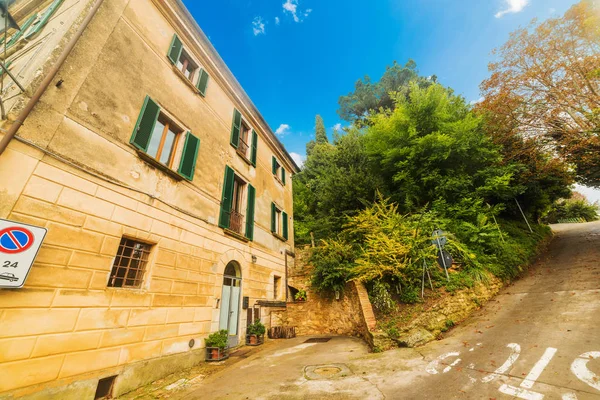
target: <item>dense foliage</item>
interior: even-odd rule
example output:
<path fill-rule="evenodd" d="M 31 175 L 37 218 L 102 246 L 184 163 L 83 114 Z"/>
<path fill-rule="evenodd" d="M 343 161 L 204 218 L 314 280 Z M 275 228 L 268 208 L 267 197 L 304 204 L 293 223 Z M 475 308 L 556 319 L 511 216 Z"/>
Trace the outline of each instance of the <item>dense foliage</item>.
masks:
<path fill-rule="evenodd" d="M 567 11 L 564 16 L 549 19 L 541 23 L 533 22 L 529 27 L 519 29 L 511 34 L 509 41 L 496 51 L 498 61 L 490 64 L 491 76 L 483 82 L 481 87 L 484 100 L 478 107 L 488 112 L 488 116 L 501 136 L 535 138 L 534 145 L 548 147 L 557 152 L 574 166 L 579 182 L 592 186 L 600 186 L 600 2 L 592 0 L 583 0 Z"/>
<path fill-rule="evenodd" d="M 436 77 L 419 77 L 415 62 L 388 67 L 380 81 L 374 82 L 368 77 L 357 82 L 354 91 L 340 98 L 339 116 L 352 123 L 341 133 L 336 131 L 331 142 L 324 133 L 324 124 L 319 116 L 316 121 L 317 139 L 307 144 L 307 158 L 303 170 L 295 178 L 294 197 L 296 238 L 298 243 L 311 243 L 311 233 L 318 242 L 310 260 L 314 266 L 312 284 L 319 291 L 341 291 L 349 279 L 365 282 L 376 309 L 392 311 L 397 301 L 408 303 L 420 301 L 424 265 L 430 267 L 433 284 L 451 291 L 496 277 L 510 280 L 535 255 L 539 244 L 551 231 L 539 222 L 575 216 L 590 220 L 598 218 L 594 207 L 579 200 L 559 200 L 570 198 L 575 176 L 593 185 L 599 158 L 595 145 L 598 135 L 600 65 L 598 61 L 600 34 L 592 2 L 584 0 L 562 18 L 552 19 L 533 28 L 518 30 L 500 51 L 500 62 L 491 65 L 492 77 L 482 84 L 485 100 L 474 108 L 450 89 L 439 84 Z M 437 229 L 445 230 L 448 242 L 445 248 L 455 260 L 449 278 L 437 265 L 438 250 L 432 242 L 432 232 Z M 584 47 L 581 59 L 572 57 Z"/>
<path fill-rule="evenodd" d="M 599 208 L 598 204 L 590 204 L 585 197 L 582 196 L 576 193 L 569 199 L 558 201 L 553 205 L 543 219 L 548 223 L 554 223 L 570 221 L 590 222 L 598 219 L 598 214 Z"/>

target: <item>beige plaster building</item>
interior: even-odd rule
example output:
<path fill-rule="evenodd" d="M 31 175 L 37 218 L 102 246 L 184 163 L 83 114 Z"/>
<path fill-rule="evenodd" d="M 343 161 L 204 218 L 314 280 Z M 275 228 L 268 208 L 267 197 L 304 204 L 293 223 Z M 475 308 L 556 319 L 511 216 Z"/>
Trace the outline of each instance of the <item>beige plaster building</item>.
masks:
<path fill-rule="evenodd" d="M 21 29 L 7 29 L 5 63 L 10 73 L 3 73 L 0 94 L 4 108 L 0 137 L 11 138 L 5 150 L 0 141 L 0 218 L 47 228 L 47 235 L 22 289 L 0 288 L 0 399 L 21 398 L 95 399 L 111 389 L 114 396 L 204 360 L 204 338 L 221 328 L 229 331 L 231 346 L 243 342 L 247 321 L 259 316 L 268 325 L 270 308 L 257 305 L 286 299 L 286 268 L 293 255 L 292 175 L 299 170 L 180 0 L 18 0 L 11 4 L 10 14 Z M 105 387 L 97 391 L 100 378 Z"/>

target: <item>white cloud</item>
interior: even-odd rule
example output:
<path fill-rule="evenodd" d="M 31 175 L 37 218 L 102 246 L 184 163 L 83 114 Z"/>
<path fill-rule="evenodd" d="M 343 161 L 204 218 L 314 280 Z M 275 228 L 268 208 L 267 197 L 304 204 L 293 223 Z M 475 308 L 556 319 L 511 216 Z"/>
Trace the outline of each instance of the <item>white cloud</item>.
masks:
<path fill-rule="evenodd" d="M 294 152 L 291 152 L 290 155 L 291 157 L 298 166 L 298 167 L 302 168 L 306 157 Z"/>
<path fill-rule="evenodd" d="M 474 105 L 482 102 L 486 99 L 483 97 L 481 97 L 477 100 L 472 100 L 470 103 L 470 105 Z"/>
<path fill-rule="evenodd" d="M 275 24 L 278 25 L 280 24 L 280 19 L 279 17 L 275 17 Z"/>
<path fill-rule="evenodd" d="M 265 25 L 263 21 L 262 17 L 255 17 L 252 23 L 254 36 L 257 36 L 261 34 L 265 34 Z"/>
<path fill-rule="evenodd" d="M 340 123 L 338 123 L 334 125 L 333 128 L 336 131 L 341 131 L 342 129 L 342 124 Z"/>
<path fill-rule="evenodd" d="M 288 124 L 282 124 L 276 129 L 275 133 L 276 135 L 281 136 L 285 135 L 285 134 L 289 133 L 290 127 Z"/>
<path fill-rule="evenodd" d="M 288 13 L 292 15 L 294 21 L 298 23 L 298 22 L 302 22 L 304 18 L 308 17 L 312 10 L 313 9 L 307 9 L 303 11 L 298 9 L 298 0 L 287 0 L 282 6 L 284 10 L 284 13 Z"/>
<path fill-rule="evenodd" d="M 496 14 L 495 15 L 496 18 L 500 18 L 509 13 L 518 13 L 522 11 L 528 5 L 529 1 L 530 0 L 504 0 L 506 3 L 507 8 L 506 9 L 501 11 Z"/>

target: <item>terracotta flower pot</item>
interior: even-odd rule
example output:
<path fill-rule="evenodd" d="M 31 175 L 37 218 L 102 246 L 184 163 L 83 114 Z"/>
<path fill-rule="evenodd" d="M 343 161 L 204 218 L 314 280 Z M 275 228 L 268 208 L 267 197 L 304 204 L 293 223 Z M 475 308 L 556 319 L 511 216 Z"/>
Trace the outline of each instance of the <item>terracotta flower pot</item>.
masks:
<path fill-rule="evenodd" d="M 218 349 L 211 349 L 211 359 L 218 359 L 219 357 L 219 353 Z"/>
<path fill-rule="evenodd" d="M 250 338 L 250 344 L 254 345 L 257 344 L 257 336 L 255 335 L 251 335 Z"/>

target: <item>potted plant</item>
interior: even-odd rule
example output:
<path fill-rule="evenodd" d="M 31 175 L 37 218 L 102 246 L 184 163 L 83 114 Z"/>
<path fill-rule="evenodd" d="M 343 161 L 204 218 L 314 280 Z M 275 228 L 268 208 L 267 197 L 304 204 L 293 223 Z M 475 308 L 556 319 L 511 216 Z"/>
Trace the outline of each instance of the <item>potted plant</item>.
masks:
<path fill-rule="evenodd" d="M 247 329 L 246 344 L 253 346 L 260 345 L 264 343 L 264 335 L 266 331 L 265 326 L 261 323 L 260 319 L 256 319 L 254 323 L 249 325 Z"/>
<path fill-rule="evenodd" d="M 221 330 L 211 334 L 205 339 L 206 351 L 206 361 L 219 361 L 228 358 L 228 330 Z"/>
<path fill-rule="evenodd" d="M 304 289 L 300 289 L 294 296 L 294 299 L 299 302 L 303 302 L 307 300 L 307 294 L 305 290 Z"/>

